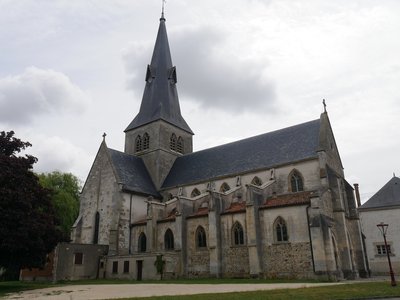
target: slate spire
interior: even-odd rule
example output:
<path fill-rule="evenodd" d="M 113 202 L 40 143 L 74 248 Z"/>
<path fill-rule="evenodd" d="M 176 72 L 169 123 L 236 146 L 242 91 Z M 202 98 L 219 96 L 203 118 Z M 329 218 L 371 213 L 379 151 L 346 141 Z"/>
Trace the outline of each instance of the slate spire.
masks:
<path fill-rule="evenodd" d="M 137 115 L 125 130 L 125 132 L 157 120 L 163 120 L 193 135 L 193 133 L 181 114 L 178 95 L 176 85 L 177 82 L 176 69 L 172 62 L 166 28 L 164 14 L 162 13 L 156 40 L 150 65 L 147 66 L 146 76 L 145 80 L 146 82 L 140 109 Z"/>

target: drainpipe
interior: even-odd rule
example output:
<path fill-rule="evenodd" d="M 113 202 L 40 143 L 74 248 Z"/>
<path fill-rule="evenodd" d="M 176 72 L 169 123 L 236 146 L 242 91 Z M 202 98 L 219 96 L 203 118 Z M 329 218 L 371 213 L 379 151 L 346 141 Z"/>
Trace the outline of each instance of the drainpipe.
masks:
<path fill-rule="evenodd" d="M 315 273 L 315 264 L 314 260 L 313 247 L 311 234 L 310 225 L 309 208 L 311 208 L 311 206 L 309 204 L 306 208 L 306 212 L 307 220 L 308 229 L 310 245 L 311 254 L 313 269 L 314 275 Z"/>

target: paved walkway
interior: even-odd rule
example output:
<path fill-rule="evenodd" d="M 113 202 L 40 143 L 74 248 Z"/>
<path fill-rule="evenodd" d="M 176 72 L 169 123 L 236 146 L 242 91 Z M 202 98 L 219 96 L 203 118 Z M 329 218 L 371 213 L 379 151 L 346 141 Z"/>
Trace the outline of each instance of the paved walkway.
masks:
<path fill-rule="evenodd" d="M 171 295 L 183 295 L 213 293 L 220 293 L 246 291 L 266 290 L 279 289 L 312 287 L 332 285 L 339 285 L 344 283 L 278 283 L 276 284 L 117 284 L 95 285 L 74 285 L 33 290 L 11 294 L 3 299 L 14 299 L 23 300 L 27 299 L 31 300 L 35 299 L 52 300 L 73 300 L 104 299 L 113 299 L 133 297 L 145 297 Z"/>

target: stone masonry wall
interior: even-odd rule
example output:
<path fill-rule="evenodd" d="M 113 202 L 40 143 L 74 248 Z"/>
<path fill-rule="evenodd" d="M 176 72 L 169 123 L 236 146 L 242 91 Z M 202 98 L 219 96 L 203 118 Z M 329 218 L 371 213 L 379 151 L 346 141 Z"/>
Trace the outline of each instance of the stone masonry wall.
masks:
<path fill-rule="evenodd" d="M 266 272 L 265 275 L 272 278 L 278 277 L 297 278 L 301 278 L 308 277 L 308 275 L 312 276 L 313 271 L 310 244 L 308 243 L 284 243 L 280 244 L 273 244 L 264 247 L 264 254 L 265 256 L 263 261 Z"/>
<path fill-rule="evenodd" d="M 210 274 L 209 270 L 210 261 L 209 248 L 209 242 L 208 233 L 209 231 L 208 216 L 203 216 L 205 217 L 191 218 L 187 220 L 187 265 L 187 273 L 189 277 L 206 277 Z M 207 247 L 201 248 L 196 247 L 196 233 L 198 226 L 202 226 L 206 233 L 206 239 Z"/>

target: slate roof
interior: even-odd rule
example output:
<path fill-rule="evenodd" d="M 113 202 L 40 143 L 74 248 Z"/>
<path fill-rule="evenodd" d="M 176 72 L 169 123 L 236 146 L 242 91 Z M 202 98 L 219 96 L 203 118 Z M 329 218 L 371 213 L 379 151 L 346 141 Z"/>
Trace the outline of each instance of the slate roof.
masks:
<path fill-rule="evenodd" d="M 120 181 L 123 185 L 123 189 L 129 191 L 152 196 L 159 198 L 161 197 L 157 191 L 145 166 L 141 158 L 108 148 L 111 159 Z"/>
<path fill-rule="evenodd" d="M 215 178 L 248 172 L 259 169 L 270 168 L 287 163 L 294 162 L 317 157 L 317 150 L 319 145 L 320 119 L 319 119 L 268 133 L 245 139 L 235 142 L 204 150 L 185 155 L 177 158 L 163 184 L 163 188 L 178 186 L 196 182 L 211 180 Z"/>
<path fill-rule="evenodd" d="M 375 194 L 365 203 L 358 209 L 364 210 L 362 209 L 382 208 L 396 206 L 400 206 L 400 178 L 394 176 Z"/>
<path fill-rule="evenodd" d="M 140 111 L 125 130 L 125 132 L 157 120 L 163 120 L 180 128 L 192 134 L 193 133 L 181 114 L 176 83 L 176 69 L 173 67 L 165 24 L 165 18 L 162 17 L 161 19 L 151 62 L 147 69 L 146 78 L 146 83 L 141 104 Z"/>

